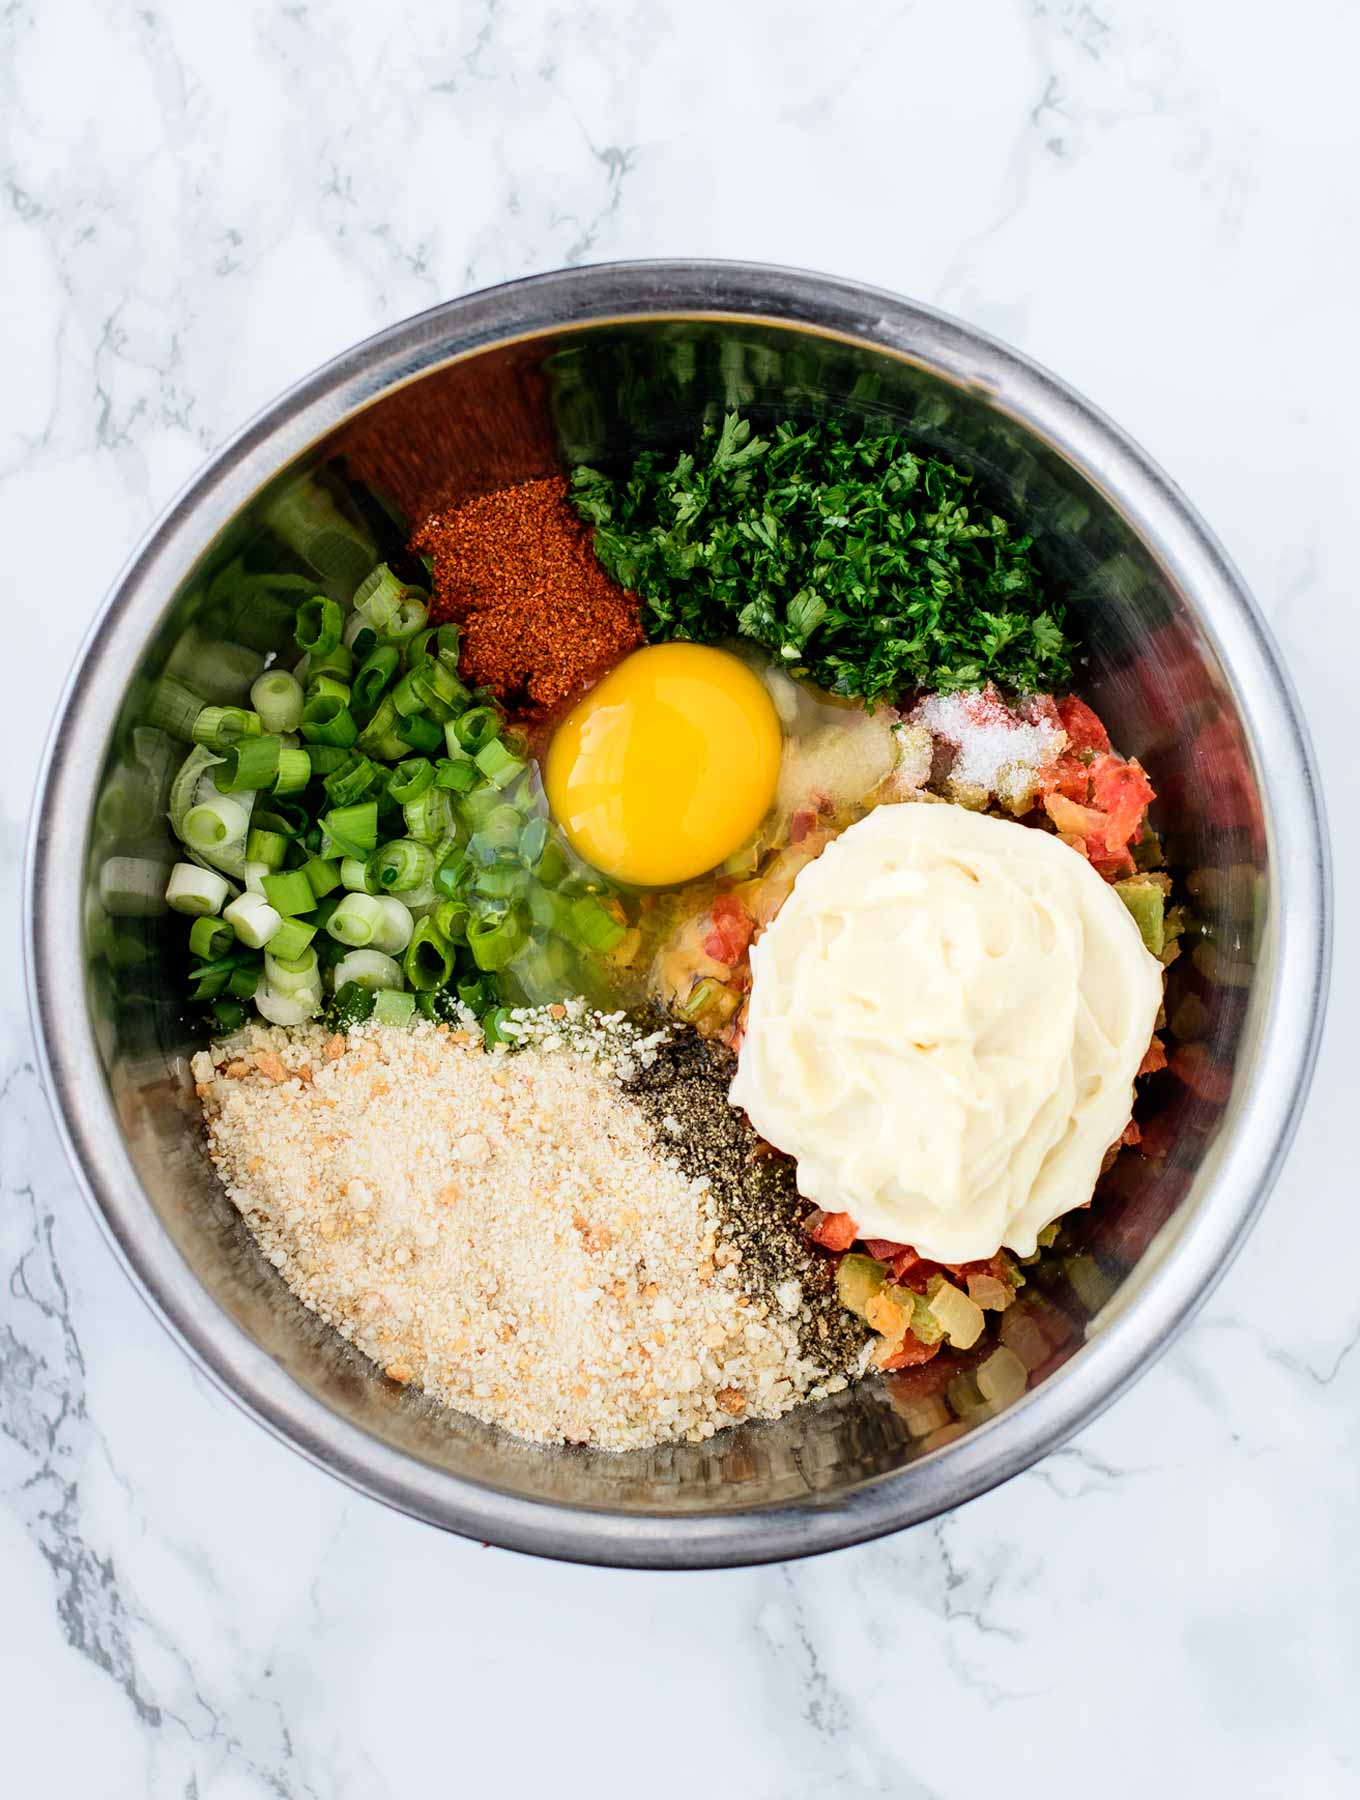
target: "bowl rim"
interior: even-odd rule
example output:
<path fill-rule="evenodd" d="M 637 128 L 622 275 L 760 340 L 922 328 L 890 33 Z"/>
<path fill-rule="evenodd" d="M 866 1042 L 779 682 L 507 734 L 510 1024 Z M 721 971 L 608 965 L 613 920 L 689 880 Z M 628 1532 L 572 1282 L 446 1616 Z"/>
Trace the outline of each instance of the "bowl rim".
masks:
<path fill-rule="evenodd" d="M 662 260 L 588 265 L 533 276 L 450 300 L 389 327 L 333 358 L 269 404 L 203 464 L 142 538 L 96 613 L 61 697 L 37 784 L 26 857 L 24 937 L 30 1007 L 43 1079 L 73 1172 L 110 1246 L 152 1311 L 218 1388 L 277 1438 L 361 1492 L 434 1525 L 508 1548 L 582 1563 L 656 1569 L 744 1566 L 846 1547 L 934 1517 L 1026 1469 L 1108 1407 L 1191 1320 L 1236 1254 L 1265 1202 L 1297 1127 L 1319 1048 L 1330 963 L 1331 875 L 1323 802 L 1307 728 L 1267 627 L 1225 551 L 1172 480 L 1111 420 L 1046 369 L 978 329 L 915 301 L 831 275 L 744 262 Z M 272 476 L 371 402 L 437 368 L 503 343 L 635 320 L 708 318 L 768 324 L 859 343 L 980 395 L 1078 468 L 1157 559 L 1214 645 L 1236 693 L 1262 791 L 1272 882 L 1268 935 L 1276 966 L 1243 1088 L 1200 1176 L 1201 1192 L 1175 1241 L 1117 1316 L 1037 1390 L 965 1437 L 849 1492 L 715 1514 L 628 1514 L 515 1496 L 428 1465 L 348 1422 L 303 1388 L 206 1295 L 155 1213 L 132 1167 L 99 1058 L 82 984 L 71 979 L 70 944 L 80 941 L 83 870 L 69 845 L 86 841 L 95 774 L 136 659 L 182 580 L 215 536 Z"/>

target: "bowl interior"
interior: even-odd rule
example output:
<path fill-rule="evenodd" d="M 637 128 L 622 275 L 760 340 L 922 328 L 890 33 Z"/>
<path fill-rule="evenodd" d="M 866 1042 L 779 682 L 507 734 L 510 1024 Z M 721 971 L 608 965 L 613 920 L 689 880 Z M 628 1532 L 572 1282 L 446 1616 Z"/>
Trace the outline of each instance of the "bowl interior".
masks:
<path fill-rule="evenodd" d="M 1158 1116 L 1156 1157 L 1124 1153 L 1073 1230 L 1072 1252 L 1043 1291 L 1062 1328 L 1032 1384 L 1066 1379 L 1094 1309 L 1117 1299 L 1193 1208 L 1234 1091 L 1250 1064 L 1251 1020 L 1268 990 L 1267 911 L 1272 884 L 1257 776 L 1235 696 L 1214 648 L 1173 581 L 1094 485 L 983 391 L 867 344 L 802 326 L 728 317 L 671 317 L 589 324 L 491 345 L 389 388 L 278 472 L 226 526 L 179 588 L 127 683 L 86 827 L 86 990 L 99 1056 L 142 1190 L 201 1288 L 200 1307 L 223 1309 L 258 1350 L 347 1423 L 430 1470 L 521 1498 L 628 1515 L 708 1516 L 787 1504 L 814 1506 L 897 1474 L 982 1424 L 975 1417 L 919 1438 L 909 1428 L 909 1385 L 879 1377 L 775 1423 L 738 1427 L 707 1442 L 623 1455 L 531 1447 L 396 1388 L 296 1302 L 258 1252 L 203 1156 L 187 1057 L 200 1041 L 183 1009 L 184 933 L 163 916 L 110 916 L 99 903 L 101 871 L 111 857 L 171 858 L 155 807 L 143 721 L 149 684 L 173 658 L 189 675 L 206 642 L 240 633 L 224 568 L 296 571 L 340 598 L 380 555 L 401 555 L 405 523 L 432 506 L 585 461 L 613 461 L 644 446 L 680 444 L 725 408 L 740 407 L 758 420 L 831 413 L 884 421 L 975 472 L 980 505 L 995 502 L 1034 531 L 1055 592 L 1065 595 L 1089 654 L 1078 681 L 1124 750 L 1144 762 L 1160 794 L 1154 817 L 1198 931 L 1171 973 L 1168 1010 L 1182 1070 L 1155 1078 L 1144 1117 Z M 248 625 L 260 649 L 283 648 L 285 615 L 272 622 L 255 610 Z"/>

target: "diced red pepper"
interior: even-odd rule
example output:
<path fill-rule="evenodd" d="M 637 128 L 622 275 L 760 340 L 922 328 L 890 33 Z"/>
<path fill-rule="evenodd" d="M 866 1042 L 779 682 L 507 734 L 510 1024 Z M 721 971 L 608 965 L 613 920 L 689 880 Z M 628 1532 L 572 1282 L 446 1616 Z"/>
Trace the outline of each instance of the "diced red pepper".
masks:
<path fill-rule="evenodd" d="M 970 1276 L 988 1276 L 1009 1283 L 1011 1279 L 1010 1268 L 1005 1258 L 999 1253 L 989 1258 L 977 1260 L 955 1265 L 941 1265 L 961 1283 L 965 1283 Z"/>
<path fill-rule="evenodd" d="M 1119 1141 L 1120 1145 L 1137 1146 L 1141 1141 L 1141 1131 L 1139 1125 L 1131 1118 Z"/>
<path fill-rule="evenodd" d="M 1073 694 L 1058 702 L 1057 711 L 1060 722 L 1069 737 L 1068 750 L 1072 756 L 1110 751 L 1110 738 L 1102 722 L 1091 708 Z"/>
<path fill-rule="evenodd" d="M 1090 797 L 1090 774 L 1088 766 L 1073 755 L 1064 755 L 1040 773 L 1040 791 L 1045 794 L 1054 793 L 1077 804 L 1085 805 Z"/>
<path fill-rule="evenodd" d="M 851 1216 L 844 1212 L 826 1213 L 821 1211 L 811 1214 L 805 1224 L 805 1229 L 812 1240 L 828 1250 L 842 1252 L 849 1249 L 857 1237 L 857 1227 Z"/>
<path fill-rule="evenodd" d="M 1167 1058 L 1164 1044 L 1160 1037 L 1154 1035 L 1137 1071 L 1139 1077 L 1163 1070 L 1167 1065 Z"/>
<path fill-rule="evenodd" d="M 943 1337 L 930 1344 L 923 1343 L 908 1331 L 899 1350 L 878 1366 L 881 1372 L 889 1372 L 926 1363 L 937 1355 L 943 1345 Z"/>
<path fill-rule="evenodd" d="M 1092 793 L 1095 807 L 1107 815 L 1104 837 L 1105 850 L 1112 856 L 1123 854 L 1128 843 L 1140 841 L 1146 809 L 1155 797 L 1155 791 L 1137 760 L 1126 761 L 1110 753 L 1097 756 L 1091 767 Z"/>
<path fill-rule="evenodd" d="M 722 893 L 715 898 L 711 910 L 711 929 L 704 943 L 705 953 L 716 961 L 732 967 L 739 962 L 748 948 L 755 925 L 754 921 L 740 900 L 732 893 Z"/>

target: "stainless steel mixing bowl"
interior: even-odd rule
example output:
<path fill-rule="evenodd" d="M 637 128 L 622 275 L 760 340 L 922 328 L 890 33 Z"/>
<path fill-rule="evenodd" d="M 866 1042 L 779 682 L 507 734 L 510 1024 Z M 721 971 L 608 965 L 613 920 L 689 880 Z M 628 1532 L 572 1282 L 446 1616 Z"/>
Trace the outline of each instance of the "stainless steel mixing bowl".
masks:
<path fill-rule="evenodd" d="M 386 1503 L 451 1530 L 530 1552 L 607 1564 L 691 1568 L 785 1558 L 860 1541 L 932 1516 L 1019 1472 L 1096 1415 L 1164 1349 L 1221 1275 L 1263 1203 L 1296 1124 L 1316 1051 L 1328 964 L 1328 868 L 1321 804 L 1304 726 L 1266 631 L 1232 566 L 1180 492 L 1111 423 L 1045 371 L 969 327 L 891 295 L 804 273 L 730 263 L 590 267 L 524 281 L 444 305 L 372 338 L 300 383 L 225 447 L 168 509 L 114 586 L 73 673 L 52 740 L 32 830 L 28 933 L 33 1005 L 49 1089 L 75 1166 L 116 1254 L 181 1345 L 253 1417 L 322 1467 Z M 620 1456 L 530 1447 L 394 1387 L 295 1302 L 257 1252 L 202 1156 L 187 1065 L 193 1032 L 179 1010 L 184 965 L 161 918 L 108 917 L 99 899 L 107 858 L 165 855 L 139 723 L 150 677 L 212 629 L 215 572 L 241 554 L 345 593 L 377 551 L 401 542 L 390 514 L 686 435 L 706 416 L 738 404 L 758 416 L 828 410 L 888 420 L 977 471 L 981 487 L 1034 526 L 1054 584 L 1067 594 L 1091 653 L 1080 684 L 1158 786 L 1168 852 L 1198 911 L 1194 954 L 1181 957 L 1171 996 L 1190 1044 L 1154 1088 L 1160 1155 L 1123 1158 L 1088 1215 L 1064 1301 L 1078 1347 L 997 1418 L 923 1443 L 910 1435 L 891 1382 L 876 1379 L 776 1423 L 740 1427 L 706 1442 Z"/>

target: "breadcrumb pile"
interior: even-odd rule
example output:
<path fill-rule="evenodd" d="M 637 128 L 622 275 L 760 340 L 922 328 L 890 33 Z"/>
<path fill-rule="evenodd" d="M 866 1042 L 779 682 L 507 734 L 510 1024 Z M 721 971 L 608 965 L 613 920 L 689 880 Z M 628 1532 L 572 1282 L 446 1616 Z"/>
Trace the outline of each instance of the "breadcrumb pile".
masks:
<path fill-rule="evenodd" d="M 407 1029 L 363 1025 L 340 1037 L 319 1028 L 250 1028 L 193 1059 L 213 1163 L 265 1254 L 299 1298 L 399 1383 L 417 1385 L 436 1400 L 534 1441 L 584 1443 L 619 1451 L 676 1439 L 698 1441 L 744 1418 L 766 1418 L 846 1385 L 845 1377 L 806 1357 L 790 1317 L 742 1288 L 740 1252 L 725 1242 L 709 1183 L 689 1177 L 659 1149 L 644 1113 L 621 1091 L 620 1078 L 652 1052 L 612 1023 L 596 1035 L 541 1032 L 516 1053 L 486 1049 L 475 1033 L 421 1023 Z"/>

